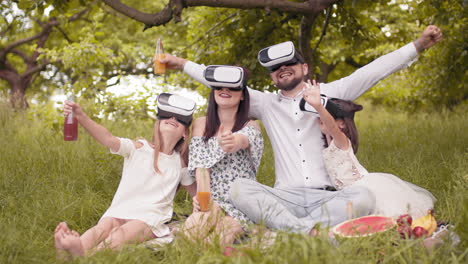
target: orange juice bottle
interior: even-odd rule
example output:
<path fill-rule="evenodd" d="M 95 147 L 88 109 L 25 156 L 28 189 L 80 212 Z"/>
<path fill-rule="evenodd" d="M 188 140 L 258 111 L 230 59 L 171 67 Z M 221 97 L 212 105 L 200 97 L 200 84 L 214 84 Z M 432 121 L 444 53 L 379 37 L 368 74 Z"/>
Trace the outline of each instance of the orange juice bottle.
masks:
<path fill-rule="evenodd" d="M 196 170 L 197 184 L 197 199 L 199 203 L 200 207 L 200 211 L 209 211 L 210 207 L 210 183 L 209 174 L 205 168 L 200 168 Z"/>
<path fill-rule="evenodd" d="M 159 39 L 158 37 L 156 45 L 155 57 L 153 62 L 154 72 L 157 75 L 164 75 L 166 72 L 166 64 L 160 63 L 160 60 L 165 58 L 165 54 L 164 54 L 162 42 L 160 37 Z"/>

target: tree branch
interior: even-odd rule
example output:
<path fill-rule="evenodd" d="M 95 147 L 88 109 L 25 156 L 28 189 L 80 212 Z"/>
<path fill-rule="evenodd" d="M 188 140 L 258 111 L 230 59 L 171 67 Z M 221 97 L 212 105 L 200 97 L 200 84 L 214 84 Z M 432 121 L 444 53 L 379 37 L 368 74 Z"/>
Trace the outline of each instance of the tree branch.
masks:
<path fill-rule="evenodd" d="M 324 36 L 326 35 L 326 31 L 327 27 L 328 26 L 332 11 L 332 6 L 328 7 L 325 21 L 323 26 L 321 35 L 318 42 L 317 41 L 316 45 L 313 50 L 313 53 L 315 53 Z"/>
<path fill-rule="evenodd" d="M 21 78 L 25 78 L 35 73 L 43 70 L 50 62 L 51 61 L 46 60 L 44 63 L 37 65 L 33 67 L 28 68 L 27 70 L 20 75 Z"/>
<path fill-rule="evenodd" d="M 146 13 L 124 4 L 118 0 L 100 0 L 112 8 L 128 17 L 145 24 L 145 29 L 155 26 L 163 25 L 170 21 L 175 16 L 176 22 L 180 20 L 180 15 L 183 8 L 190 7 L 204 6 L 211 7 L 233 8 L 240 9 L 263 9 L 267 12 L 270 10 L 275 9 L 282 12 L 293 13 L 298 13 L 306 15 L 314 15 L 338 1 L 339 0 L 312 0 L 301 2 L 294 2 L 286 0 L 200 0 L 169 0 L 169 2 L 164 9 L 156 13 Z"/>
<path fill-rule="evenodd" d="M 299 48 L 302 53 L 303 56 L 305 61 L 309 66 L 309 78 L 313 78 L 314 73 L 313 72 L 313 66 L 314 64 L 313 55 L 312 51 L 310 47 L 311 35 L 312 26 L 317 16 L 317 13 L 316 15 L 310 16 L 306 16 L 304 15 L 301 20 L 299 35 Z"/>
<path fill-rule="evenodd" d="M 24 52 L 17 49 L 13 49 L 12 48 L 11 53 L 13 53 L 17 55 L 22 58 L 25 63 L 28 63 L 29 62 L 29 58 L 28 57 Z"/>
<path fill-rule="evenodd" d="M 157 13 L 145 13 L 124 4 L 117 0 L 101 0 L 106 4 L 115 10 L 135 20 L 143 23 L 148 27 L 162 25 L 168 22 L 172 19 L 172 11 L 170 7 L 171 3 L 175 0 L 170 0 L 169 4 L 161 11 Z"/>

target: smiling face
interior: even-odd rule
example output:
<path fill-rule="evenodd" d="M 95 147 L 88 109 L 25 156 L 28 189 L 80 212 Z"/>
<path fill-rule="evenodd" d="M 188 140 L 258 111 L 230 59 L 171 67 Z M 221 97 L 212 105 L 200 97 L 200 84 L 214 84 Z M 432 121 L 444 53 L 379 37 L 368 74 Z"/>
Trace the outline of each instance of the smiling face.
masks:
<path fill-rule="evenodd" d="M 219 89 L 214 89 L 215 100 L 219 108 L 224 108 L 237 107 L 239 104 L 242 99 L 243 101 L 243 95 L 242 90 L 231 90 L 227 88 L 223 88 Z"/>
<path fill-rule="evenodd" d="M 160 120 L 159 130 L 161 134 L 164 134 L 171 135 L 178 139 L 182 138 L 184 136 L 186 127 L 181 123 L 177 121 L 176 117 L 171 117 L 171 118 Z M 157 129 L 156 126 L 155 129 Z"/>
<path fill-rule="evenodd" d="M 278 69 L 270 74 L 271 77 L 275 85 L 281 90 L 290 91 L 297 87 L 301 84 L 305 77 L 308 73 L 308 65 L 306 64 L 298 63 L 293 65 L 287 66 L 288 65 L 283 65 Z"/>

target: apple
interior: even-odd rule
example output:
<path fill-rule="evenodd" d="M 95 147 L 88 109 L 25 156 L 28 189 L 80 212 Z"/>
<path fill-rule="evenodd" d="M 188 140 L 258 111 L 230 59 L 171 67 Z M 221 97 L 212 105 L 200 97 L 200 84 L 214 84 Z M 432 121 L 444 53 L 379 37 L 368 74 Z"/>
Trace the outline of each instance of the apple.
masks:
<path fill-rule="evenodd" d="M 401 238 L 411 238 L 412 232 L 411 226 L 409 225 L 399 225 L 397 228 L 397 232 L 400 234 Z"/>
<path fill-rule="evenodd" d="M 397 220 L 397 225 L 400 226 L 407 225 L 411 226 L 412 222 L 412 217 L 408 214 L 403 214 L 405 215 L 400 215 Z"/>
<path fill-rule="evenodd" d="M 427 230 L 420 226 L 417 226 L 413 229 L 412 234 L 415 238 L 418 238 L 427 236 L 428 232 Z"/>

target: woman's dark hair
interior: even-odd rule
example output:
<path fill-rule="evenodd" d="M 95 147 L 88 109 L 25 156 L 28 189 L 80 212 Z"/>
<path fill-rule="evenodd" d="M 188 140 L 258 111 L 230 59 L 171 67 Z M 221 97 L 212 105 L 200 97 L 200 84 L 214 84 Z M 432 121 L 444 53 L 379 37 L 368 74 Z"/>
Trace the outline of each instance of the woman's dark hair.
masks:
<path fill-rule="evenodd" d="M 214 89 L 212 89 L 210 93 L 207 112 L 205 128 L 204 135 L 204 141 L 207 142 L 209 138 L 213 137 L 219 129 L 220 125 L 220 120 L 218 114 L 218 106 L 215 100 Z M 232 129 L 232 133 L 238 131 L 244 127 L 249 120 L 248 113 L 249 113 L 250 99 L 248 90 L 245 85 L 242 90 L 243 96 L 243 100 L 240 101 L 236 115 L 236 118 L 234 126 Z"/>
<path fill-rule="evenodd" d="M 331 112 L 331 114 L 336 120 L 340 120 L 340 119 L 344 121 L 344 128 L 341 128 L 341 131 L 350 139 L 354 153 L 357 153 L 359 144 L 358 137 L 358 132 L 354 120 L 354 113 L 363 109 L 362 105 L 355 104 L 354 102 L 340 99 L 336 98 L 332 98 L 328 100 L 330 100 L 334 103 L 339 106 L 341 110 L 352 114 L 346 117 L 339 116 L 335 116 Z M 326 142 L 326 148 L 328 145 Z"/>

